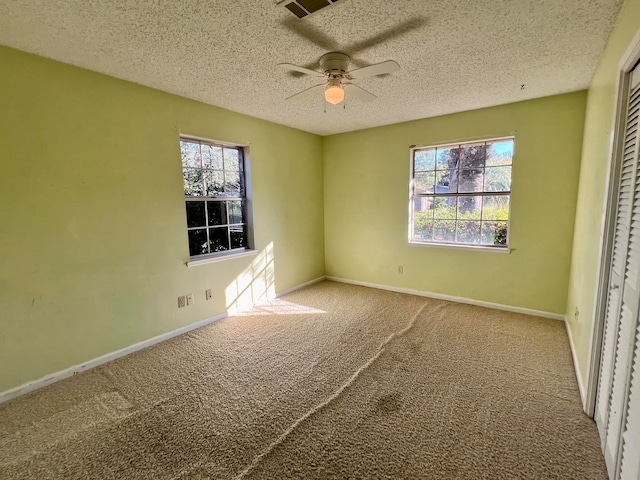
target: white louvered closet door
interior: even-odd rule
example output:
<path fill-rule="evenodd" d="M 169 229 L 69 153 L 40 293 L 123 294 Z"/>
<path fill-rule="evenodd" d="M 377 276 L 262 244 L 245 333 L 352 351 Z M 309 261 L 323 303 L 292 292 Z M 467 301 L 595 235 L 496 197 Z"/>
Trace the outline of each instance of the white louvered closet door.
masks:
<path fill-rule="evenodd" d="M 635 313 L 635 323 L 632 322 L 631 334 L 628 340 L 630 355 L 630 363 L 627 375 L 627 390 L 619 460 L 620 464 L 620 479 L 624 480 L 629 479 L 640 480 L 640 322 L 637 307 Z M 635 159 L 640 164 L 640 66 L 636 66 L 632 74 L 631 87 L 632 91 L 629 107 L 628 125 L 635 127 L 636 134 Z M 632 223 L 630 252 L 629 257 L 634 259 L 633 267 L 638 275 L 640 268 L 640 195 L 637 185 L 634 203 L 634 212 Z M 636 302 L 638 302 L 638 295 L 636 294 Z"/>
<path fill-rule="evenodd" d="M 602 356 L 595 415 L 610 478 L 617 480 L 640 480 L 640 327 L 638 319 L 640 299 L 640 171 L 639 164 L 640 126 L 640 68 L 636 67 L 631 76 L 622 159 L 615 227 L 615 234 L 610 271 Z"/>

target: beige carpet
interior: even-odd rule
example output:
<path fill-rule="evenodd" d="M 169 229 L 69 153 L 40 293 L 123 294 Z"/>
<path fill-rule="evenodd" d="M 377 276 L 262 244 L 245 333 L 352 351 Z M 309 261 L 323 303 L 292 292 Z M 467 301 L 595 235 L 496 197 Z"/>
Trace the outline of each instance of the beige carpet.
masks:
<path fill-rule="evenodd" d="M 291 294 L 242 316 L 232 317 L 48 387 L 0 406 L 0 479 L 416 479 L 548 479 L 606 479 L 606 474 L 594 423 L 582 414 L 566 333 L 562 322 L 331 282 L 323 282 Z"/>

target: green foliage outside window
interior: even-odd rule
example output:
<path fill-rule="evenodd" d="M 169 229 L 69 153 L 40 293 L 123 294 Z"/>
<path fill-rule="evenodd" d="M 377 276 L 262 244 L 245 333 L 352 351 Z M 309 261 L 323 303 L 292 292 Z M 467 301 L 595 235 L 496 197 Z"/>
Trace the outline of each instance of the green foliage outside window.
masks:
<path fill-rule="evenodd" d="M 513 149 L 513 139 L 498 140 L 441 147 L 429 147 L 414 151 L 414 172 L 412 180 L 412 241 L 424 242 L 506 246 L 508 233 Z"/>

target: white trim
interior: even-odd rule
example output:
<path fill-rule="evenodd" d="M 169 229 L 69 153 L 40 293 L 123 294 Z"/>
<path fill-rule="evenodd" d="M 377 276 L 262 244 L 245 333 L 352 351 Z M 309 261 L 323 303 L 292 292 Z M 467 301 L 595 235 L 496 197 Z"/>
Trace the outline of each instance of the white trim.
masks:
<path fill-rule="evenodd" d="M 19 386 L 0 393 L 0 403 L 6 402 L 13 399 L 74 375 L 125 356 L 129 354 L 146 348 L 225 318 L 229 316 L 229 312 L 224 312 L 214 316 L 140 342 L 134 344 L 124 348 L 101 356 L 88 361 L 51 374 L 46 375 L 39 379 L 27 382 Z M 287 289 L 276 294 L 276 298 L 324 280 L 325 276 L 322 276 L 291 288 Z"/>
<path fill-rule="evenodd" d="M 581 400 L 584 408 L 586 412 L 586 392 L 580 376 L 579 363 L 577 357 L 576 351 L 574 345 L 572 334 L 569 322 L 565 322 L 572 356 L 573 364 L 577 382 Z"/>
<path fill-rule="evenodd" d="M 443 300 L 459 303 L 468 304 L 489 308 L 547 318 L 562 321 L 566 321 L 565 315 L 561 314 L 530 309 L 522 307 L 512 306 L 472 299 L 468 298 L 430 292 L 416 290 L 405 288 L 389 286 L 364 282 L 331 276 L 325 276 L 327 280 L 385 290 L 421 296 Z"/>
<path fill-rule="evenodd" d="M 208 138 L 191 135 L 183 134 L 181 129 L 177 129 L 180 139 L 190 140 L 194 141 L 203 142 L 208 144 L 219 145 L 229 147 L 248 147 L 251 145 L 248 143 L 239 143 L 216 140 Z"/>
<path fill-rule="evenodd" d="M 507 219 L 507 237 L 506 242 L 507 246 L 503 247 L 492 247 L 480 245 L 467 244 L 455 242 L 451 243 L 440 243 L 433 241 L 428 241 L 422 242 L 418 239 L 414 239 L 414 200 L 417 198 L 433 198 L 438 193 L 428 193 L 416 194 L 414 190 L 415 176 L 415 153 L 418 151 L 467 145 L 473 145 L 495 143 L 510 140 L 513 142 L 512 162 L 511 168 L 516 154 L 515 143 L 515 134 L 507 137 L 487 138 L 472 141 L 448 143 L 440 145 L 419 146 L 415 145 L 410 145 L 410 177 L 409 186 L 408 219 L 407 225 L 408 229 L 408 246 L 426 246 L 442 248 L 450 248 L 473 249 L 477 251 L 500 253 L 510 253 L 509 246 L 512 190 L 499 192 L 489 192 L 485 190 L 478 192 L 461 192 L 449 194 L 451 198 L 460 198 L 461 196 L 478 195 L 503 195 L 509 197 L 509 211 Z M 502 251 L 496 252 L 497 248 Z M 482 167 L 484 173 L 485 166 Z"/>
<path fill-rule="evenodd" d="M 188 261 L 186 264 L 187 267 L 192 267 L 212 263 L 218 262 L 231 259 L 244 257 L 257 255 L 258 250 L 243 250 L 242 252 L 220 255 L 212 256 L 204 258 L 200 258 Z"/>
<path fill-rule="evenodd" d="M 421 150 L 433 148 L 439 148 L 459 146 L 466 144 L 470 145 L 474 144 L 490 142 L 497 142 L 507 140 L 515 140 L 515 131 L 513 134 L 506 136 L 500 136 L 492 138 L 487 138 L 483 136 L 475 137 L 468 139 L 446 143 L 430 145 L 425 144 L 411 145 L 410 148 L 411 151 L 417 150 Z"/>
<path fill-rule="evenodd" d="M 228 316 L 227 311 L 217 315 L 191 324 L 131 345 L 121 349 L 90 360 L 84 363 L 72 366 L 54 373 L 46 375 L 39 379 L 27 382 L 19 386 L 0 393 L 0 403 L 8 401 L 74 375 L 125 356 L 201 327 L 205 326 Z"/>
<path fill-rule="evenodd" d="M 604 201 L 603 215 L 601 223 L 597 279 L 595 290 L 595 302 L 593 319 L 591 327 L 591 339 L 588 355 L 586 394 L 583 404 L 585 413 L 590 417 L 594 419 L 599 378 L 602 344 L 603 339 L 609 278 L 609 268 L 613 245 L 612 239 L 615 220 L 614 216 L 617 202 L 617 176 L 623 145 L 623 138 L 626 122 L 625 118 L 627 101 L 624 94 L 627 90 L 630 80 L 628 74 L 640 58 L 640 28 L 636 33 L 619 62 L 617 71 L 618 75 L 614 100 L 614 116 L 612 121 L 607 170 L 608 174 L 605 187 L 606 195 Z"/>
<path fill-rule="evenodd" d="M 456 244 L 438 243 L 433 242 L 429 243 L 425 243 L 413 241 L 409 241 L 407 245 L 413 247 L 425 247 L 438 248 L 462 250 L 480 252 L 485 252 L 505 254 L 509 254 L 512 249 L 505 247 L 493 247 L 473 245 Z"/>
<path fill-rule="evenodd" d="M 326 276 L 321 276 L 307 282 L 282 291 L 278 293 L 276 293 L 276 298 L 286 295 L 295 291 L 309 286 L 319 282 L 323 280 L 325 280 Z"/>

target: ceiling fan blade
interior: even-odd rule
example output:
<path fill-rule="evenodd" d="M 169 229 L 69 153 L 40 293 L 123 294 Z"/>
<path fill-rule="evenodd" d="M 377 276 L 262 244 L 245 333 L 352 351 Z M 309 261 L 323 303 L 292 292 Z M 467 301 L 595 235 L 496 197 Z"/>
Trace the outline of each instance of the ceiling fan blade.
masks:
<path fill-rule="evenodd" d="M 371 101 L 378 97 L 373 94 L 354 84 L 350 83 L 346 83 L 343 88 L 347 94 L 354 97 L 359 100 L 366 102 Z"/>
<path fill-rule="evenodd" d="M 417 17 L 406 21 L 379 34 L 359 42 L 356 42 L 344 48 L 344 51 L 349 53 L 352 55 L 370 48 L 378 44 L 392 39 L 401 37 L 414 30 L 426 25 L 427 19 L 423 17 Z"/>
<path fill-rule="evenodd" d="M 325 82 L 321 84 L 315 85 L 295 94 L 291 96 L 286 98 L 285 100 L 289 100 L 301 98 L 306 98 L 318 95 L 321 90 L 323 90 L 326 85 Z"/>
<path fill-rule="evenodd" d="M 302 73 L 307 75 L 319 77 L 323 77 L 324 75 L 323 73 L 300 66 L 288 63 L 279 63 L 278 66 L 294 71 Z"/>
<path fill-rule="evenodd" d="M 394 72 L 400 69 L 400 66 L 394 61 L 391 60 L 383 62 L 377 64 L 371 65 L 351 71 L 346 74 L 353 79 L 360 79 L 373 76 L 386 74 Z"/>

